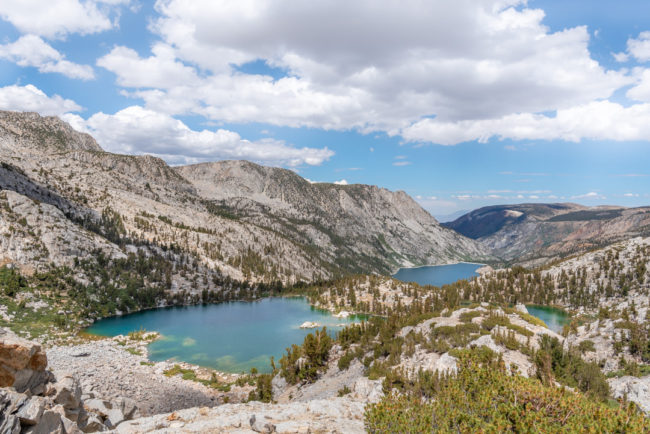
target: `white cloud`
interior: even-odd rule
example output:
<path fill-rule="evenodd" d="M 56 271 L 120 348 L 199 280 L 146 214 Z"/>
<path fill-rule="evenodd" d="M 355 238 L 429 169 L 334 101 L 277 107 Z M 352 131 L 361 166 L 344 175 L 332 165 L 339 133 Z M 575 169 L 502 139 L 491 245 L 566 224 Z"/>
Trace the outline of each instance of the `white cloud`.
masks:
<path fill-rule="evenodd" d="M 78 64 L 65 60 L 65 56 L 44 41 L 39 36 L 33 35 L 24 35 L 14 42 L 3 45 L 0 45 L 0 57 L 11 61 L 23 67 L 36 67 L 40 72 L 47 73 L 59 73 L 71 78 L 76 78 L 84 80 L 88 80 L 95 77 L 91 66 Z"/>
<path fill-rule="evenodd" d="M 401 161 L 392 162 L 393 166 L 401 167 L 411 165 L 412 163 L 408 161 L 400 160 Z"/>
<path fill-rule="evenodd" d="M 30 84 L 23 86 L 13 85 L 0 88 L 0 109 L 4 110 L 37 112 L 43 115 L 61 115 L 65 113 L 78 111 L 82 108 L 72 100 L 62 98 L 58 95 L 48 96 L 41 90 Z"/>
<path fill-rule="evenodd" d="M 603 200 L 607 197 L 596 192 L 587 192 L 589 193 L 579 195 L 571 196 L 571 199 L 594 199 Z"/>
<path fill-rule="evenodd" d="M 339 181 L 335 181 L 334 184 L 339 185 L 348 185 L 348 181 L 344 179 L 343 179 Z"/>
<path fill-rule="evenodd" d="M 526 139 L 579 141 L 583 139 L 602 139 L 618 141 L 635 140 L 650 140 L 650 103 L 636 104 L 626 107 L 620 104 L 607 101 L 598 101 L 558 111 L 554 116 L 527 113 L 508 115 L 497 119 L 481 120 L 469 120 L 454 122 L 446 122 L 435 119 L 425 119 L 403 130 L 402 135 L 407 141 L 428 141 L 445 145 L 451 145 L 472 140 L 487 141 L 492 138 L 520 140 Z"/>
<path fill-rule="evenodd" d="M 650 31 L 644 31 L 639 34 L 639 36 L 635 39 L 632 38 L 627 40 L 627 50 L 629 54 L 639 61 L 646 62 L 650 60 Z"/>
<path fill-rule="evenodd" d="M 219 122 L 257 122 L 296 127 L 304 126 L 338 130 L 356 128 L 363 132 L 381 130 L 396 135 L 425 116 L 435 116 L 438 123 L 497 119 L 517 113 L 543 112 L 575 106 L 606 97 L 633 80 L 623 72 L 607 71 L 589 56 L 589 33 L 584 26 L 553 33 L 543 24 L 544 11 L 528 8 L 524 0 L 459 0 L 455 2 L 408 0 L 369 1 L 319 0 L 302 4 L 287 1 L 159 0 L 155 5 L 160 17 L 150 26 L 161 38 L 150 57 L 142 57 L 126 47 L 116 47 L 97 63 L 115 73 L 119 84 L 129 88 L 129 95 L 143 99 L 147 108 L 169 114 L 198 114 Z M 268 76 L 241 74 L 231 67 L 259 59 L 288 72 L 288 76 L 276 80 Z"/>
<path fill-rule="evenodd" d="M 627 197 L 639 197 L 639 194 L 637 193 L 626 193 L 622 196 Z"/>
<path fill-rule="evenodd" d="M 107 30 L 116 26 L 116 20 L 119 14 L 119 7 L 129 3 L 131 0 L 88 0 L 84 1 L 76 0 L 1 0 L 0 5 L 0 17 L 14 25 L 20 32 L 33 34 L 49 38 L 61 38 L 73 33 L 90 34 Z"/>
<path fill-rule="evenodd" d="M 156 44 L 152 49 L 153 55 L 145 59 L 141 59 L 135 50 L 122 46 L 114 47 L 111 52 L 97 60 L 97 65 L 114 72 L 119 72 L 118 79 L 118 84 L 127 87 L 150 88 L 167 88 L 195 82 L 199 79 L 193 68 L 187 66 L 176 60 L 172 48 L 163 44 Z"/>
<path fill-rule="evenodd" d="M 327 148 L 299 148 L 288 145 L 281 141 L 269 139 L 252 142 L 241 138 L 237 133 L 223 129 L 194 131 L 182 122 L 168 115 L 154 112 L 138 106 L 131 106 L 112 115 L 101 113 L 94 114 L 87 121 L 76 115 L 63 116 L 65 120 L 70 122 L 73 127 L 92 134 L 103 148 L 111 152 L 133 154 L 150 154 L 162 157 L 171 164 L 182 164 L 221 159 L 246 159 L 266 164 L 283 165 L 293 167 L 301 165 L 318 165 L 329 159 L 334 153 Z"/>

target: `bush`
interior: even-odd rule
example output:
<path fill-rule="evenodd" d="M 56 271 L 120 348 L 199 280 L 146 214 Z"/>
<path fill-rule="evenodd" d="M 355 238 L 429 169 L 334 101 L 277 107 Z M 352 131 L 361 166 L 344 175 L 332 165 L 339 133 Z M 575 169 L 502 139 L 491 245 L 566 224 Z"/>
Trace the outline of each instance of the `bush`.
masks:
<path fill-rule="evenodd" d="M 550 386 L 545 386 L 536 380 L 508 374 L 504 366 L 497 360 L 481 361 L 469 351 L 461 353 L 458 365 L 459 369 L 457 376 L 441 383 L 434 400 L 424 400 L 413 394 L 389 394 L 380 403 L 368 405 L 365 414 L 365 426 L 369 433 L 472 432 L 648 432 L 650 424 L 633 406 L 622 406 L 618 408 L 610 408 L 603 404 L 589 400 L 581 394 Z"/>
<path fill-rule="evenodd" d="M 28 288 L 27 280 L 23 276 L 13 269 L 5 266 L 0 268 L 0 287 L 3 290 L 4 294 L 10 297 L 14 297 L 17 293 L 24 290 Z"/>
<path fill-rule="evenodd" d="M 584 354 L 586 352 L 594 352 L 595 350 L 595 345 L 593 341 L 589 340 L 585 340 L 581 342 L 580 342 L 578 346 L 579 351 Z"/>
<path fill-rule="evenodd" d="M 300 381 L 312 382 L 317 378 L 320 370 L 325 367 L 329 358 L 329 352 L 332 346 L 332 340 L 324 327 L 322 330 L 307 335 L 304 340 L 302 346 L 294 345 L 290 348 L 285 349 L 287 353 L 280 360 L 280 373 L 286 379 L 289 384 L 295 384 Z"/>
<path fill-rule="evenodd" d="M 540 342 L 540 348 L 535 355 L 535 363 L 537 367 L 537 376 L 545 384 L 551 384 L 554 380 L 575 388 L 593 397 L 602 401 L 606 400 L 609 395 L 609 386 L 604 375 L 597 364 L 584 361 L 576 351 L 564 351 L 561 343 L 556 339 L 544 334 Z"/>
<path fill-rule="evenodd" d="M 468 311 L 462 313 L 459 318 L 461 322 L 467 323 L 471 323 L 472 319 L 481 315 L 481 311 Z"/>
<path fill-rule="evenodd" d="M 271 402 L 273 398 L 272 381 L 272 374 L 261 374 L 256 377 L 256 389 L 250 392 L 249 396 L 249 400 L 252 401 Z"/>

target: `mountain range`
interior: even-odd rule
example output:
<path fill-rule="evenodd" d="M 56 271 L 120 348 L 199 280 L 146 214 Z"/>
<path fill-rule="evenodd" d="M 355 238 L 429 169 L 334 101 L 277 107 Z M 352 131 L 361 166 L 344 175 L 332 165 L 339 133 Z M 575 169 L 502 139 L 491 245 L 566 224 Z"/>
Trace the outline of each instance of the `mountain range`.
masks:
<path fill-rule="evenodd" d="M 56 117 L 43 117 L 34 113 L 0 112 L 0 186 L 3 191 L 2 224 L 0 241 L 4 263 L 14 262 L 24 268 L 36 270 L 50 265 L 72 265 L 76 259 L 88 257 L 98 250 L 111 257 L 122 257 L 131 245 L 146 244 L 185 253 L 203 266 L 239 280 L 295 282 L 301 280 L 313 281 L 351 273 L 391 273 L 404 266 L 447 263 L 463 260 L 483 261 L 491 259 L 487 249 L 477 242 L 441 225 L 404 192 L 394 192 L 374 186 L 311 183 L 290 170 L 262 166 L 246 161 L 229 161 L 174 167 L 153 156 L 122 155 L 105 152 L 90 135 L 78 132 Z"/>
<path fill-rule="evenodd" d="M 494 255 L 506 262 L 532 265 L 545 262 L 552 259 L 586 251 L 636 236 L 650 236 L 650 207 L 629 208 L 610 206 L 589 207 L 570 203 L 557 203 L 555 204 L 522 204 L 489 206 L 472 211 L 457 219 L 443 225 L 479 242 Z"/>

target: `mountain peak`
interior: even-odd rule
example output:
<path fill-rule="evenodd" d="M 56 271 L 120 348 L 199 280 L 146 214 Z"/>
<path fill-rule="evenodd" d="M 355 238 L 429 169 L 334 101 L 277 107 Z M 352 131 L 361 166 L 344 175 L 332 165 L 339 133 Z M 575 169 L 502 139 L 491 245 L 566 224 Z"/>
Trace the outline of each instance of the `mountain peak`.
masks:
<path fill-rule="evenodd" d="M 16 146 L 44 147 L 53 148 L 59 151 L 75 151 L 79 150 L 101 152 L 103 151 L 92 136 L 75 130 L 66 122 L 55 116 L 42 116 L 37 113 L 27 112 L 0 111 L 0 134 L 3 138 L 2 146 Z"/>

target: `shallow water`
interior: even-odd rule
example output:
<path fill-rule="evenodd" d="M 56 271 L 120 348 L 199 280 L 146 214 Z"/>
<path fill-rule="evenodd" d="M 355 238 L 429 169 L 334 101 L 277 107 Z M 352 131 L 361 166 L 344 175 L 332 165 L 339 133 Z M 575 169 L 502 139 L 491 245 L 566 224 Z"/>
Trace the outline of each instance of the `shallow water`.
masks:
<path fill-rule="evenodd" d="M 289 345 L 302 343 L 305 336 L 313 330 L 298 328 L 305 321 L 316 322 L 333 332 L 348 324 L 361 321 L 366 316 L 354 316 L 344 319 L 335 318 L 329 312 L 311 307 L 305 298 L 268 298 L 251 302 L 231 302 L 218 304 L 156 309 L 100 320 L 87 329 L 89 333 L 105 336 L 113 336 L 143 329 L 160 332 L 164 338 L 149 345 L 149 357 L 153 362 L 174 359 L 216 369 L 221 371 L 237 373 L 247 371 L 254 367 L 261 372 L 270 372 L 270 357 L 274 356 L 277 362 Z"/>
<path fill-rule="evenodd" d="M 415 282 L 421 285 L 428 285 L 441 286 L 445 284 L 450 284 L 462 279 L 468 279 L 480 275 L 475 271 L 484 265 L 481 264 L 467 263 L 456 263 L 456 264 L 429 266 L 414 268 L 401 268 L 393 277 L 399 280 L 407 282 Z"/>
<path fill-rule="evenodd" d="M 529 313 L 545 322 L 549 329 L 557 333 L 561 332 L 565 324 L 569 323 L 570 319 L 568 313 L 560 309 L 548 306 L 534 305 L 525 305 Z"/>

